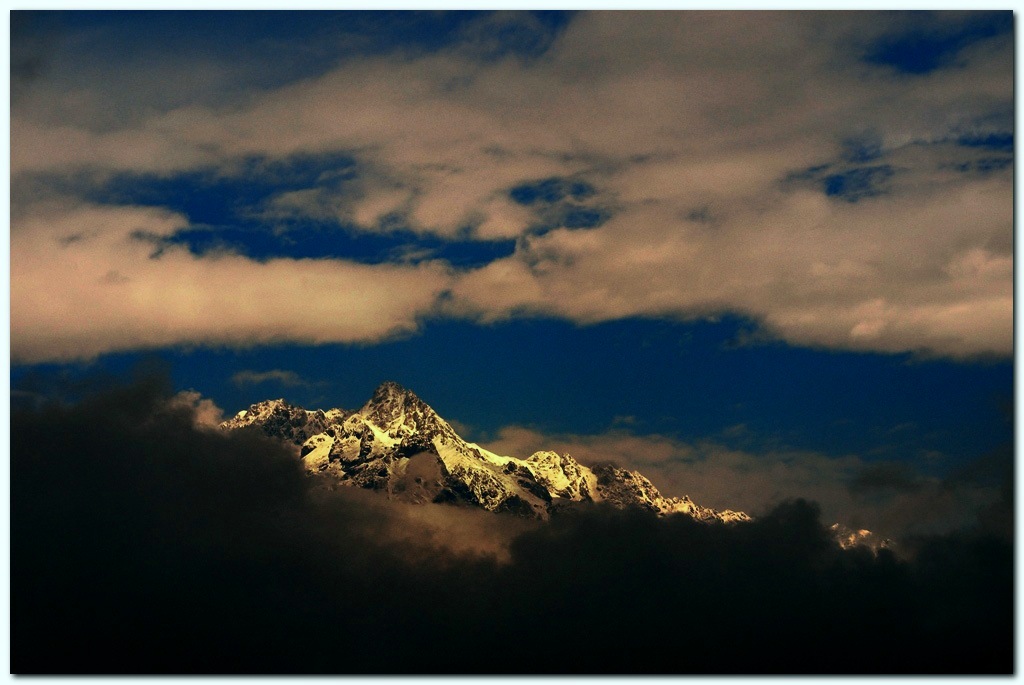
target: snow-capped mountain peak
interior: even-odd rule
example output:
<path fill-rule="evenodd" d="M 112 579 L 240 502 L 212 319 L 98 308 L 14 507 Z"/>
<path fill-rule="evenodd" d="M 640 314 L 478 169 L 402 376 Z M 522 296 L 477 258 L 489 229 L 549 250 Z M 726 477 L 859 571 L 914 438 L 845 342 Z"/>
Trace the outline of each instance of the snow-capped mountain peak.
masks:
<path fill-rule="evenodd" d="M 338 409 L 308 411 L 280 399 L 257 403 L 222 424 L 227 429 L 254 427 L 297 446 L 305 469 L 330 484 L 354 485 L 385 492 L 391 497 L 412 501 L 461 503 L 494 511 L 508 511 L 522 516 L 546 518 L 553 505 L 606 501 L 616 507 L 641 507 L 662 514 L 683 513 L 705 521 L 745 520 L 746 515 L 728 511 L 726 516 L 685 499 L 663 497 L 649 480 L 638 473 L 615 468 L 603 470 L 584 466 L 567 454 L 541 450 L 524 459 L 496 454 L 464 439 L 426 403 L 409 390 L 390 380 L 381 384 L 366 403 L 355 412 Z"/>
<path fill-rule="evenodd" d="M 306 410 L 281 399 L 258 402 L 222 424 L 225 429 L 255 428 L 296 446 L 305 469 L 328 485 L 358 486 L 385 492 L 389 497 L 414 502 L 456 503 L 529 517 L 546 518 L 553 508 L 588 502 L 604 502 L 619 508 L 641 508 L 662 516 L 682 514 L 704 522 L 735 523 L 751 520 L 741 511 L 717 510 L 694 503 L 689 497 L 665 497 L 644 474 L 608 464 L 585 467 L 568 454 L 539 450 L 525 459 L 496 454 L 459 436 L 452 426 L 416 395 L 392 380 L 382 383 L 360 410 Z M 843 547 L 865 544 L 875 549 L 892 544 L 887 540 L 876 545 L 869 531 L 852 531 L 836 523 L 831 533 Z"/>
<path fill-rule="evenodd" d="M 310 411 L 291 404 L 283 399 L 260 401 L 239 412 L 221 425 L 226 428 L 233 429 L 252 427 L 258 428 L 268 435 L 286 440 L 299 446 L 310 437 L 324 431 L 331 419 L 321 410 Z M 335 413 L 331 417 L 336 419 L 339 414 Z M 337 412 L 342 410 L 331 410 Z"/>
<path fill-rule="evenodd" d="M 454 436 L 454 430 L 435 411 L 412 392 L 392 381 L 386 381 L 377 388 L 371 398 L 356 414 L 374 425 L 393 438 L 400 439 L 404 436 L 413 436 L 419 434 Z"/>

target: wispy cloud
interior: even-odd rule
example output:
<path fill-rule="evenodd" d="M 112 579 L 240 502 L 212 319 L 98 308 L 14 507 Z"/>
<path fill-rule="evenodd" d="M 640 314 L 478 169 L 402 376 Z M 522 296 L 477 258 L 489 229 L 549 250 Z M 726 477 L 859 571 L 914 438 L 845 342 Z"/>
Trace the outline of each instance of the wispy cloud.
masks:
<path fill-rule="evenodd" d="M 837 457 L 806 450 L 786 449 L 740 450 L 712 440 L 688 442 L 661 435 L 642 435 L 619 429 L 597 434 L 547 434 L 521 426 L 506 426 L 485 446 L 495 452 L 523 458 L 541 449 L 568 453 L 585 465 L 610 462 L 642 472 L 667 496 L 689 495 L 701 505 L 742 510 L 755 515 L 791 498 L 804 498 L 820 503 L 825 520 L 866 528 L 902 540 L 914 535 L 942 533 L 974 526 L 1004 500 L 1004 489 L 1012 480 L 1007 466 L 1013 461 L 1007 452 L 985 455 L 976 462 L 986 465 L 985 478 L 963 476 L 972 470 L 960 468 L 944 479 L 929 475 L 909 461 L 883 462 L 855 454 Z"/>
<path fill-rule="evenodd" d="M 286 387 L 296 387 L 309 385 L 309 382 L 302 379 L 299 375 L 292 371 L 277 369 L 271 369 L 271 370 L 259 372 L 250 370 L 244 370 L 234 373 L 231 377 L 231 382 L 238 386 L 255 385 L 271 382 L 279 384 Z"/>
<path fill-rule="evenodd" d="M 189 412 L 193 417 L 197 428 L 217 428 L 223 419 L 223 411 L 213 400 L 203 397 L 201 393 L 193 390 L 187 390 L 178 393 L 170 399 L 169 404 L 173 407 L 179 407 Z"/>

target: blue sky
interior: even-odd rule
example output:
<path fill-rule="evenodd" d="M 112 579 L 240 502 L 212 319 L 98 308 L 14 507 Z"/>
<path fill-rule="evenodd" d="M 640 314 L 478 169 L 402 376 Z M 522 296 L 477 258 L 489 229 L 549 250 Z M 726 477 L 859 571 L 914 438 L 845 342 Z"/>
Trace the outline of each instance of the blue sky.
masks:
<path fill-rule="evenodd" d="M 261 399 L 282 396 L 305 406 L 357 407 L 383 379 L 401 381 L 474 439 L 518 455 L 543 445 L 639 468 L 665 490 L 719 506 L 756 509 L 788 495 L 818 498 L 830 514 L 897 530 L 912 516 L 937 527 L 963 523 L 997 494 L 991 479 L 970 476 L 1012 442 L 1012 300 L 1013 26 L 1010 12 L 680 13 L 258 12 L 17 12 L 12 15 L 11 204 L 11 376 L 16 398 L 55 391 L 58 383 L 100 372 L 124 374 L 140 362 L 162 359 L 179 391 L 195 391 L 229 414 Z"/>

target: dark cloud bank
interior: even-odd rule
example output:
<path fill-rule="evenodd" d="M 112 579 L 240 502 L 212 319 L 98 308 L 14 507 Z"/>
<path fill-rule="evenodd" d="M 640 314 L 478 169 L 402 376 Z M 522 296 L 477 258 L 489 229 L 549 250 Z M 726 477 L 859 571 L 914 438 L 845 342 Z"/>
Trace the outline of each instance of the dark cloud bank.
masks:
<path fill-rule="evenodd" d="M 11 668 L 14 673 L 668 673 L 1010 673 L 1013 669 L 1013 560 L 1010 540 L 977 532 L 922 540 L 908 559 L 840 551 L 829 543 L 815 505 L 800 501 L 784 504 L 747 525 L 720 527 L 596 508 L 577 510 L 514 536 L 508 560 L 449 550 L 386 533 L 390 507 L 364 492 L 315 490 L 290 453 L 253 435 L 196 429 L 187 406 L 169 404 L 166 383 L 148 380 L 104 391 L 73 405 L 45 405 L 13 410 L 11 428 Z M 458 509 L 437 507 L 449 516 L 467 515 Z"/>

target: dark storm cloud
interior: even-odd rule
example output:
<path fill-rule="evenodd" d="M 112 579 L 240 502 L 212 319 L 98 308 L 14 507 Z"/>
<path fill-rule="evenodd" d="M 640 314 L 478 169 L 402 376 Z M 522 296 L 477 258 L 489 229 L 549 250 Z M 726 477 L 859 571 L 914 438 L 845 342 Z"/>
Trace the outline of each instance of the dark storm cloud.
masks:
<path fill-rule="evenodd" d="M 16 410 L 12 416 L 11 516 L 12 664 L 13 672 L 140 673 L 732 673 L 1009 672 L 1012 668 L 1012 555 L 1010 546 L 987 537 L 965 535 L 922 540 L 913 562 L 860 550 L 844 554 L 830 543 L 815 506 L 801 501 L 785 503 L 745 526 L 707 526 L 683 517 L 663 519 L 597 507 L 567 511 L 543 526 L 451 507 L 394 508 L 369 492 L 314 488 L 289 452 L 246 431 L 228 434 L 198 427 L 188 402 L 174 401 L 164 383 L 150 379 L 90 396 L 76 405 L 51 404 Z M 417 517 L 445 519 L 451 531 L 466 523 L 482 536 L 512 530 L 505 554 L 442 545 L 421 526 L 394 531 Z"/>
<path fill-rule="evenodd" d="M 389 596 L 406 603 L 423 587 L 442 594 L 425 594 L 424 601 L 457 601 L 458 582 L 446 591 L 436 582 L 447 561 L 439 549 L 423 560 L 412 543 L 407 564 L 383 544 L 381 513 L 358 497 L 331 496 L 311 490 L 294 456 L 281 446 L 245 432 L 230 435 L 197 428 L 187 405 L 171 401 L 165 383 L 151 379 L 102 393 L 72 407 L 55 405 L 13 413 L 12 546 L 17 560 L 12 568 L 15 670 L 24 672 L 249 672 L 312 670 L 390 670 L 363 655 L 347 661 L 337 644 L 376 643 L 389 623 L 376 611 L 387 609 Z M 413 607 L 389 606 L 396 620 L 425 631 L 428 626 Z M 456 573 L 476 573 L 476 563 L 466 557 Z M 385 639 L 371 655 L 382 658 Z"/>
<path fill-rule="evenodd" d="M 926 477 L 906 463 L 881 462 L 864 466 L 849 483 L 847 488 L 857 506 L 867 513 L 873 503 L 889 502 L 873 513 L 870 529 L 898 532 L 902 545 L 912 547 L 921 535 L 960 529 L 969 527 L 976 532 L 997 537 L 1008 543 L 1013 540 L 1014 517 L 1013 502 L 1013 445 L 1006 443 L 958 466 L 941 478 Z"/>

